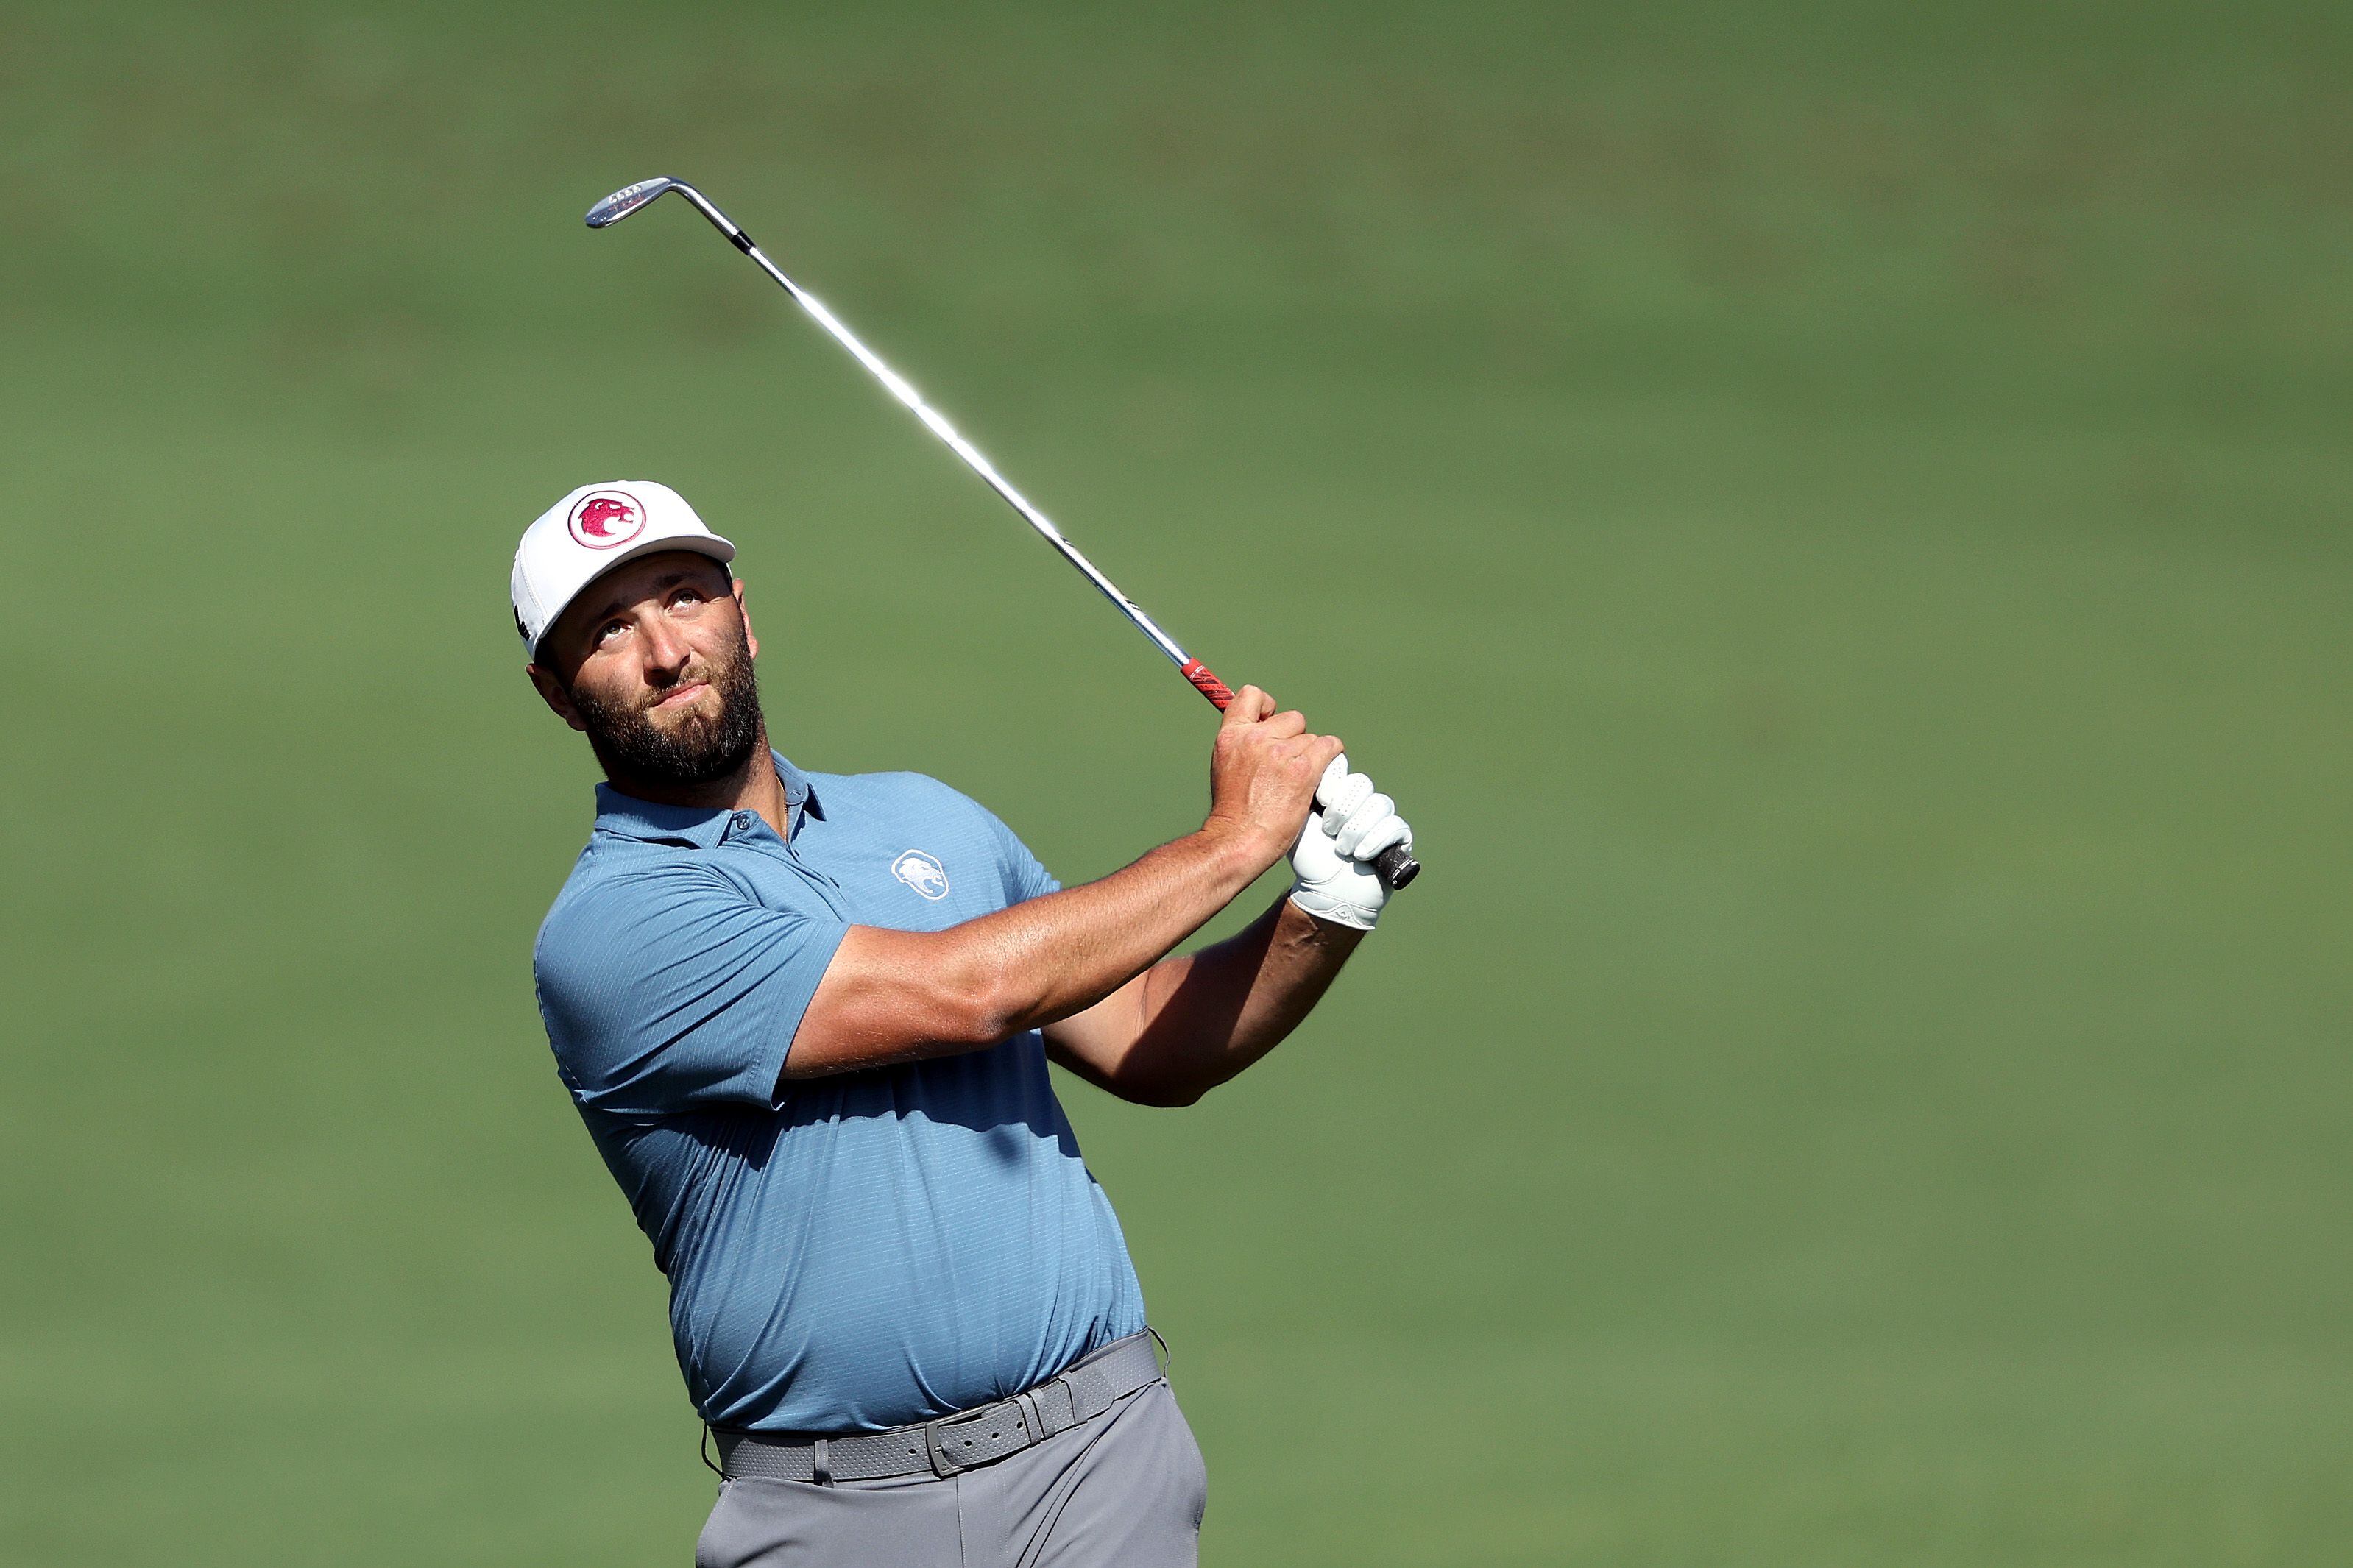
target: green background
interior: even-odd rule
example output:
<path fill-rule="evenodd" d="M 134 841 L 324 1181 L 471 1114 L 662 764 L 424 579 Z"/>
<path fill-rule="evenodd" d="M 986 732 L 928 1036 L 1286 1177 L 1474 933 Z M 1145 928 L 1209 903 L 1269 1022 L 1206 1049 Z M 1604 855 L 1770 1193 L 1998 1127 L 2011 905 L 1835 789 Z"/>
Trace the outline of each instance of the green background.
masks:
<path fill-rule="evenodd" d="M 29 1564 L 684 1563 L 709 1496 L 647 1251 L 554 1080 L 528 993 L 528 943 L 588 824 L 590 759 L 528 691 L 501 595 L 515 533 L 566 488 L 616 475 L 671 480 L 744 547 L 774 728 L 807 765 L 930 771 L 994 805 L 1067 880 L 1097 875 L 1198 819 L 1209 711 L 1034 540 L 682 207 L 591 236 L 578 216 L 610 187 L 662 171 L 696 179 L 928 392 L 1181 637 L 1343 735 L 1415 820 L 1429 870 L 1299 1038 L 1196 1110 L 1145 1113 L 1064 1084 L 1093 1165 L 1116 1200 L 1214 1477 L 1205 1553 L 1216 1564 L 2310 1564 L 2353 1539 L 2353 1064 L 2348 1061 L 2347 415 L 2353 410 L 2353 27 L 2342 5 L 1737 5 L 625 9 L 65 6 L 0 14 L 0 430 L 5 430 L 5 939 L 0 962 L 0 1561 Z"/>

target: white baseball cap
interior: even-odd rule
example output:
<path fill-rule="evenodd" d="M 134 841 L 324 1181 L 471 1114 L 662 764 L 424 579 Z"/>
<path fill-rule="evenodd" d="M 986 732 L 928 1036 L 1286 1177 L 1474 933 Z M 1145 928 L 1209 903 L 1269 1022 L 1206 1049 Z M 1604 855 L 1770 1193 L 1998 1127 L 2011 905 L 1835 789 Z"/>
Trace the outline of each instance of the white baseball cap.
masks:
<path fill-rule="evenodd" d="M 574 599 L 596 579 L 628 561 L 665 550 L 693 550 L 722 563 L 732 562 L 736 552 L 732 542 L 712 533 L 675 489 L 654 481 L 621 480 L 580 487 L 541 515 L 524 531 L 516 552 L 511 582 L 511 597 L 516 626 L 530 653 L 535 658 L 540 640 Z"/>

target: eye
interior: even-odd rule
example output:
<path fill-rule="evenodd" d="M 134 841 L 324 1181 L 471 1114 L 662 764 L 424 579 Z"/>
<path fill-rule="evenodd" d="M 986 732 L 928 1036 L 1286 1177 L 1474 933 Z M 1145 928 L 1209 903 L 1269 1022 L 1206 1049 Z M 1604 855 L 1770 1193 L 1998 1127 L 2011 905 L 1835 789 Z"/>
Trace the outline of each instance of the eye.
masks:
<path fill-rule="evenodd" d="M 600 647 L 607 644 L 619 635 L 628 629 L 628 623 L 619 618 L 607 623 L 598 628 L 595 635 L 595 643 Z"/>
<path fill-rule="evenodd" d="M 690 586 L 678 590 L 671 601 L 673 607 L 689 607 L 704 603 L 707 596 L 700 590 Z"/>

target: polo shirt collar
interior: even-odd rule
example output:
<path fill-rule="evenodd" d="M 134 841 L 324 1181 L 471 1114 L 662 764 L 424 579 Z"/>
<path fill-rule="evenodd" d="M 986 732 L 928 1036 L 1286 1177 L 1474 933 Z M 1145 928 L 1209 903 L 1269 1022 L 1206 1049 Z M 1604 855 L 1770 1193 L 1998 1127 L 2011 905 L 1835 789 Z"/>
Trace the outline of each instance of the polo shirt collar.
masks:
<path fill-rule="evenodd" d="M 705 850 L 715 847 L 724 839 L 733 815 L 731 810 L 675 805 L 648 801 L 623 793 L 607 782 L 596 784 L 597 810 L 595 830 L 641 841 L 682 842 Z M 823 816 L 807 779 L 779 752 L 770 753 L 786 792 L 789 826 L 796 825 L 803 809 L 822 819 Z"/>

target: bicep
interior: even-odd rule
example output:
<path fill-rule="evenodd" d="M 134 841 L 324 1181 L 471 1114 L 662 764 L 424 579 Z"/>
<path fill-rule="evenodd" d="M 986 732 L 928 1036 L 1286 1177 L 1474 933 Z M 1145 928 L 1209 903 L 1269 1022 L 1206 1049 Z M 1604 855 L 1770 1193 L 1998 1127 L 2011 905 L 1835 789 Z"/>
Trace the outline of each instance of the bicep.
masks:
<path fill-rule="evenodd" d="M 994 1043 L 992 998 L 985 961 L 970 951 L 970 940 L 959 940 L 959 927 L 945 932 L 915 932 L 853 924 L 845 932 L 799 1021 L 780 1074 L 786 1080 L 878 1067 Z"/>
<path fill-rule="evenodd" d="M 1124 1061 L 1141 1036 L 1145 1012 L 1145 992 L 1152 973 L 1147 969 L 1089 1008 L 1045 1026 L 1043 1034 L 1050 1060 L 1097 1087 L 1118 1093 L 1115 1082 Z"/>

